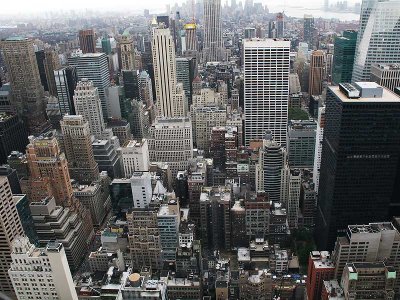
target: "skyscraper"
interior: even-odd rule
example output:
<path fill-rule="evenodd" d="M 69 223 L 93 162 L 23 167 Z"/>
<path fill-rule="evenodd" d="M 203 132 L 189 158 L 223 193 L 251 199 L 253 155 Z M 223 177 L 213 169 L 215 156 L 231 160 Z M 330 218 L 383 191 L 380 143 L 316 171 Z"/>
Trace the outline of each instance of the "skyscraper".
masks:
<path fill-rule="evenodd" d="M 79 33 L 79 42 L 80 48 L 84 54 L 89 53 L 95 53 L 96 51 L 96 39 L 95 34 L 93 29 L 88 29 L 84 30 L 80 30 Z"/>
<path fill-rule="evenodd" d="M 284 13 L 278 13 L 276 16 L 276 32 L 277 38 L 283 38 L 284 36 Z"/>
<path fill-rule="evenodd" d="M 61 115 L 70 114 L 75 114 L 75 109 L 73 101 L 74 92 L 78 81 L 77 77 L 76 68 L 74 67 L 68 66 L 66 67 L 62 67 L 55 70 L 54 71 L 55 82 L 57 91 L 57 96 Z"/>
<path fill-rule="evenodd" d="M 0 113 L 0 164 L 4 164 L 7 162 L 7 158 L 11 153 L 13 151 L 19 151 L 24 152 L 25 148 L 28 143 L 28 134 L 25 126 L 18 116 L 10 114 L 4 113 Z"/>
<path fill-rule="evenodd" d="M 274 202 L 279 202 L 281 199 L 281 194 L 282 172 L 284 168 L 286 160 L 286 150 L 277 143 L 270 135 L 265 137 L 263 141 L 262 148 L 260 149 L 259 160 L 256 172 L 256 190 L 262 190 L 268 193 L 269 199 Z"/>
<path fill-rule="evenodd" d="M 324 132 L 325 122 L 325 107 L 321 107 L 318 111 L 318 120 L 316 133 L 315 146 L 314 156 L 313 175 L 313 182 L 315 187 L 315 191 L 318 192 L 319 185 L 320 169 L 321 164 L 322 146 Z"/>
<path fill-rule="evenodd" d="M 309 49 L 313 49 L 314 35 L 315 28 L 314 25 L 314 19 L 312 15 L 304 15 L 303 30 L 303 41 L 307 43 L 309 45 Z"/>
<path fill-rule="evenodd" d="M 7 272 L 10 267 L 11 262 L 12 242 L 16 237 L 24 234 L 22 225 L 18 215 L 17 207 L 14 203 L 10 186 L 6 176 L 0 176 L 0 291 L 7 293 L 13 293 L 13 287 L 10 278 Z"/>
<path fill-rule="evenodd" d="M 61 243 L 51 242 L 44 248 L 38 248 L 31 244 L 26 237 L 18 236 L 13 242 L 13 250 L 11 254 L 12 261 L 9 273 L 11 279 L 18 299 L 49 299 L 76 300 L 78 299 L 63 245 Z M 27 277 L 29 280 L 25 281 Z"/>
<path fill-rule="evenodd" d="M 175 49 L 174 42 L 171 36 L 170 30 L 167 28 L 155 28 L 153 32 L 153 42 L 152 40 L 154 73 L 156 90 L 156 96 L 157 100 L 156 103 L 159 116 L 168 117 L 179 117 L 184 116 L 184 105 L 182 105 L 176 96 L 177 92 L 176 69 Z"/>
<path fill-rule="evenodd" d="M 49 90 L 50 95 L 55 96 L 57 96 L 57 91 L 55 79 L 54 70 L 58 69 L 60 67 L 60 63 L 58 55 L 54 50 L 50 49 L 46 49 L 45 52 L 45 65 L 44 63 L 45 68 L 45 72 Z"/>
<path fill-rule="evenodd" d="M 68 60 L 69 65 L 75 67 L 77 72 L 78 80 L 88 79 L 88 80 L 92 81 L 94 86 L 98 89 L 98 93 L 101 101 L 101 105 L 104 119 L 108 117 L 108 107 L 106 97 L 106 90 L 110 85 L 110 78 L 108 64 L 108 60 L 106 54 L 102 53 L 93 53 L 83 54 L 80 52 L 75 52 Z"/>
<path fill-rule="evenodd" d="M 371 67 L 371 81 L 373 81 L 395 92 L 396 88 L 400 87 L 400 65 L 398 64 L 376 64 Z"/>
<path fill-rule="evenodd" d="M 250 140 L 263 138 L 266 130 L 271 130 L 274 138 L 278 143 L 284 146 L 286 142 L 286 136 L 288 113 L 289 83 L 289 75 L 290 61 L 289 63 L 290 41 L 268 39 L 258 40 L 245 40 L 243 45 L 244 49 L 244 103 L 245 125 L 245 142 L 247 146 Z M 274 80 L 271 79 L 273 75 Z"/>
<path fill-rule="evenodd" d="M 120 61 L 120 66 L 121 70 L 134 70 L 135 68 L 135 63 L 134 50 L 133 41 L 130 35 L 123 34 L 117 44 L 118 53 Z"/>
<path fill-rule="evenodd" d="M 224 59 L 223 54 L 224 50 L 223 47 L 222 37 L 221 20 L 221 0 L 204 0 L 204 38 L 203 57 L 203 61 L 207 62 L 210 61 L 220 61 Z"/>
<path fill-rule="evenodd" d="M 27 147 L 27 158 L 30 172 L 29 181 L 29 196 L 30 201 L 40 201 L 48 196 L 52 196 L 55 198 L 57 205 L 64 206 L 73 206 L 73 194 L 67 162 L 64 153 L 60 152 L 59 144 L 52 130 L 44 135 L 36 138 L 30 136 L 30 142 Z"/>
<path fill-rule="evenodd" d="M 342 36 L 335 37 L 334 48 L 333 62 L 332 75 L 332 80 L 335 84 L 347 82 L 351 82 L 352 75 L 354 62 L 355 50 L 357 39 L 357 32 L 352 30 L 344 30 Z"/>
<path fill-rule="evenodd" d="M 88 184 L 99 179 L 99 171 L 97 162 L 94 159 L 89 123 L 80 115 L 65 115 L 61 122 L 61 127 L 63 138 L 65 153 L 68 161 L 70 174 L 72 178 L 77 180 L 80 183 L 86 183 Z"/>
<path fill-rule="evenodd" d="M 400 0 L 364 0 L 361 6 L 360 23 L 360 27 L 358 35 L 355 55 L 352 82 L 362 81 L 366 81 L 370 80 L 371 65 L 375 63 L 400 63 L 400 53 L 398 50 L 400 46 L 400 28 L 399 24 L 400 18 Z"/>
<path fill-rule="evenodd" d="M 320 50 L 317 50 L 312 52 L 310 65 L 309 82 L 309 87 L 308 91 L 309 95 L 321 95 L 323 90 L 323 81 L 325 78 L 325 71 L 326 73 L 325 64 L 325 56 L 324 52 Z"/>
<path fill-rule="evenodd" d="M 150 129 L 150 136 L 148 140 L 149 146 L 150 161 L 155 162 L 164 162 L 168 164 L 174 177 L 176 176 L 178 171 L 187 169 L 188 165 L 188 160 L 193 158 L 193 147 L 192 124 L 190 118 L 168 118 L 164 119 L 158 118 Z"/>
<path fill-rule="evenodd" d="M 344 84 L 329 87 L 327 93 L 324 135 L 322 150 L 322 158 L 320 171 L 319 194 L 317 214 L 317 244 L 322 249 L 332 249 L 338 232 L 343 232 L 349 224 L 362 224 L 375 221 L 384 221 L 388 214 L 400 152 L 400 97 L 375 83 L 365 82 L 356 85 Z"/>
<path fill-rule="evenodd" d="M 86 79 L 82 79 L 77 85 L 74 96 L 74 102 L 76 113 L 83 116 L 84 120 L 88 122 L 91 134 L 100 140 L 105 129 L 105 126 L 101 104 L 97 87 L 94 86 L 93 82 Z"/>
<path fill-rule="evenodd" d="M 197 51 L 198 49 L 197 42 L 197 38 L 196 29 L 197 25 L 194 23 L 189 23 L 184 25 L 185 33 L 186 50 L 190 50 Z"/>
<path fill-rule="evenodd" d="M 45 109 L 44 96 L 44 92 L 40 78 L 34 50 L 33 41 L 26 38 L 10 38 L 1 42 L 1 46 L 10 79 L 13 101 L 18 113 L 26 125 L 30 134 L 39 134 L 46 131 L 50 128 L 50 124 L 47 120 Z"/>

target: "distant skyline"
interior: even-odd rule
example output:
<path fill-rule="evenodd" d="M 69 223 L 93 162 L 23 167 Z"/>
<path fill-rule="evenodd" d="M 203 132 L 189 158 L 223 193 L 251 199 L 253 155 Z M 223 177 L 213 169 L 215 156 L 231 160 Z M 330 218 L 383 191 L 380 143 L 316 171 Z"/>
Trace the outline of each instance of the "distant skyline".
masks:
<path fill-rule="evenodd" d="M 94 11 L 105 10 L 115 11 L 122 10 L 126 10 L 129 12 L 140 12 L 145 9 L 149 9 L 151 13 L 163 13 L 166 9 L 166 5 L 169 4 L 172 6 L 176 3 L 180 4 L 187 1 L 177 0 L 179 1 L 159 0 L 136 1 L 126 0 L 115 0 L 111 2 L 100 2 L 97 0 L 88 0 L 84 1 L 78 0 L 70 0 L 67 2 L 55 0 L 15 0 L 1 6 L 0 15 L 15 14 L 35 14 L 52 11 L 58 11 L 62 10 L 66 11 L 73 10 L 81 11 L 87 9 L 96 10 Z M 261 2 L 269 7 L 273 11 L 284 11 L 286 8 L 295 7 L 307 9 L 315 9 L 320 8 L 324 5 L 324 0 L 297 0 L 295 4 L 289 0 L 255 0 L 254 3 Z M 361 2 L 361 0 L 348 0 L 348 5 L 354 5 L 354 3 Z M 330 0 L 329 2 L 333 4 L 337 2 L 336 0 Z M 227 2 L 223 0 L 221 0 L 223 6 Z M 237 0 L 237 4 L 241 1 Z M 244 5 L 245 0 L 242 0 Z M 230 4 L 230 0 L 227 1 Z M 308 13 L 306 10 L 304 13 Z"/>

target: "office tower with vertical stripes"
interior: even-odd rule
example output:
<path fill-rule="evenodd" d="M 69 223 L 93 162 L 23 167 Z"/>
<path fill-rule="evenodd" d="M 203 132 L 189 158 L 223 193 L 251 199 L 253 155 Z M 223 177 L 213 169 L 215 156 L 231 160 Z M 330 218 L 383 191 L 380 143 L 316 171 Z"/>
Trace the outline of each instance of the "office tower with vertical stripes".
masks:
<path fill-rule="evenodd" d="M 153 56 L 154 74 L 157 100 L 156 102 L 158 115 L 164 117 L 181 117 L 185 116 L 185 107 L 187 107 L 180 97 L 176 97 L 178 93 L 177 88 L 175 50 L 174 42 L 169 29 L 167 28 L 155 28 L 153 32 L 153 39 L 152 44 Z M 187 102 L 184 98 L 183 100 Z"/>
<path fill-rule="evenodd" d="M 326 71 L 325 64 L 325 56 L 324 52 L 320 50 L 317 50 L 312 52 L 311 57 L 310 67 L 309 80 L 309 87 L 308 92 L 310 96 L 313 95 L 321 95 L 323 90 L 323 81 L 325 78 Z"/>
<path fill-rule="evenodd" d="M 10 267 L 12 260 L 11 256 L 12 248 L 12 242 L 16 237 L 24 234 L 22 225 L 18 213 L 17 208 L 14 202 L 9 182 L 6 176 L 0 176 L 0 291 L 10 294 L 13 292 L 13 287 L 9 276 L 7 272 Z"/>
<path fill-rule="evenodd" d="M 399 24 L 400 20 L 400 0 L 363 0 L 361 7 L 360 22 L 360 28 L 358 34 L 353 69 L 352 82 L 365 81 L 370 81 L 371 64 L 380 63 L 400 63 L 400 28 Z"/>
<path fill-rule="evenodd" d="M 245 125 L 245 142 L 247 146 L 250 140 L 261 139 L 267 130 L 271 131 L 275 141 L 283 146 L 286 144 L 286 136 L 288 116 L 289 83 L 290 53 L 290 41 L 269 39 L 253 39 L 251 40 L 245 40 L 243 44 L 244 52 L 244 103 Z"/>
<path fill-rule="evenodd" d="M 203 61 L 207 62 L 210 61 L 219 61 L 223 60 L 223 53 L 224 53 L 222 37 L 221 18 L 221 0 L 204 0 L 204 38 L 203 57 Z"/>
<path fill-rule="evenodd" d="M 96 51 L 96 39 L 95 34 L 93 29 L 88 29 L 84 30 L 80 30 L 79 33 L 79 42 L 80 48 L 84 54 L 89 53 L 95 53 Z"/>

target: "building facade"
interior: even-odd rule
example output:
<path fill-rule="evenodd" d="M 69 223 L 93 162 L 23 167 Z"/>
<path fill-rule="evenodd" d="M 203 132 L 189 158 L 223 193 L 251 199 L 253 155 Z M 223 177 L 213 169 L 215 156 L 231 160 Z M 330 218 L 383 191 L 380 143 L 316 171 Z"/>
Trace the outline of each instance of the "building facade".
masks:
<path fill-rule="evenodd" d="M 271 130 L 274 137 L 277 142 L 284 146 L 286 142 L 286 132 L 288 113 L 289 83 L 289 56 L 290 42 L 281 40 L 266 39 L 262 40 L 245 40 L 243 45 L 244 51 L 244 104 L 245 126 L 245 144 L 248 145 L 250 140 L 263 138 L 266 130 Z M 274 81 L 270 80 L 273 75 Z"/>

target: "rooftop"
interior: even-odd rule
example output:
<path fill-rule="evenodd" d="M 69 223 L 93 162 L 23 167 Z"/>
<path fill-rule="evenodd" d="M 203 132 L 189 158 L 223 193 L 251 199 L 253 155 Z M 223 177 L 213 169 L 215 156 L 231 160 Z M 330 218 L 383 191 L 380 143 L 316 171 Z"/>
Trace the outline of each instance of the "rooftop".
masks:
<path fill-rule="evenodd" d="M 400 102 L 400 97 L 388 89 L 383 87 L 383 90 L 382 97 L 369 97 L 349 98 L 346 94 L 346 93 L 341 90 L 339 86 L 329 86 L 328 89 L 332 91 L 342 102 L 350 102 L 354 103 L 363 102 Z M 381 87 L 375 83 L 367 82 L 359 82 L 357 83 L 361 88 L 366 89 L 373 89 Z M 354 86 L 351 87 L 355 88 Z"/>

